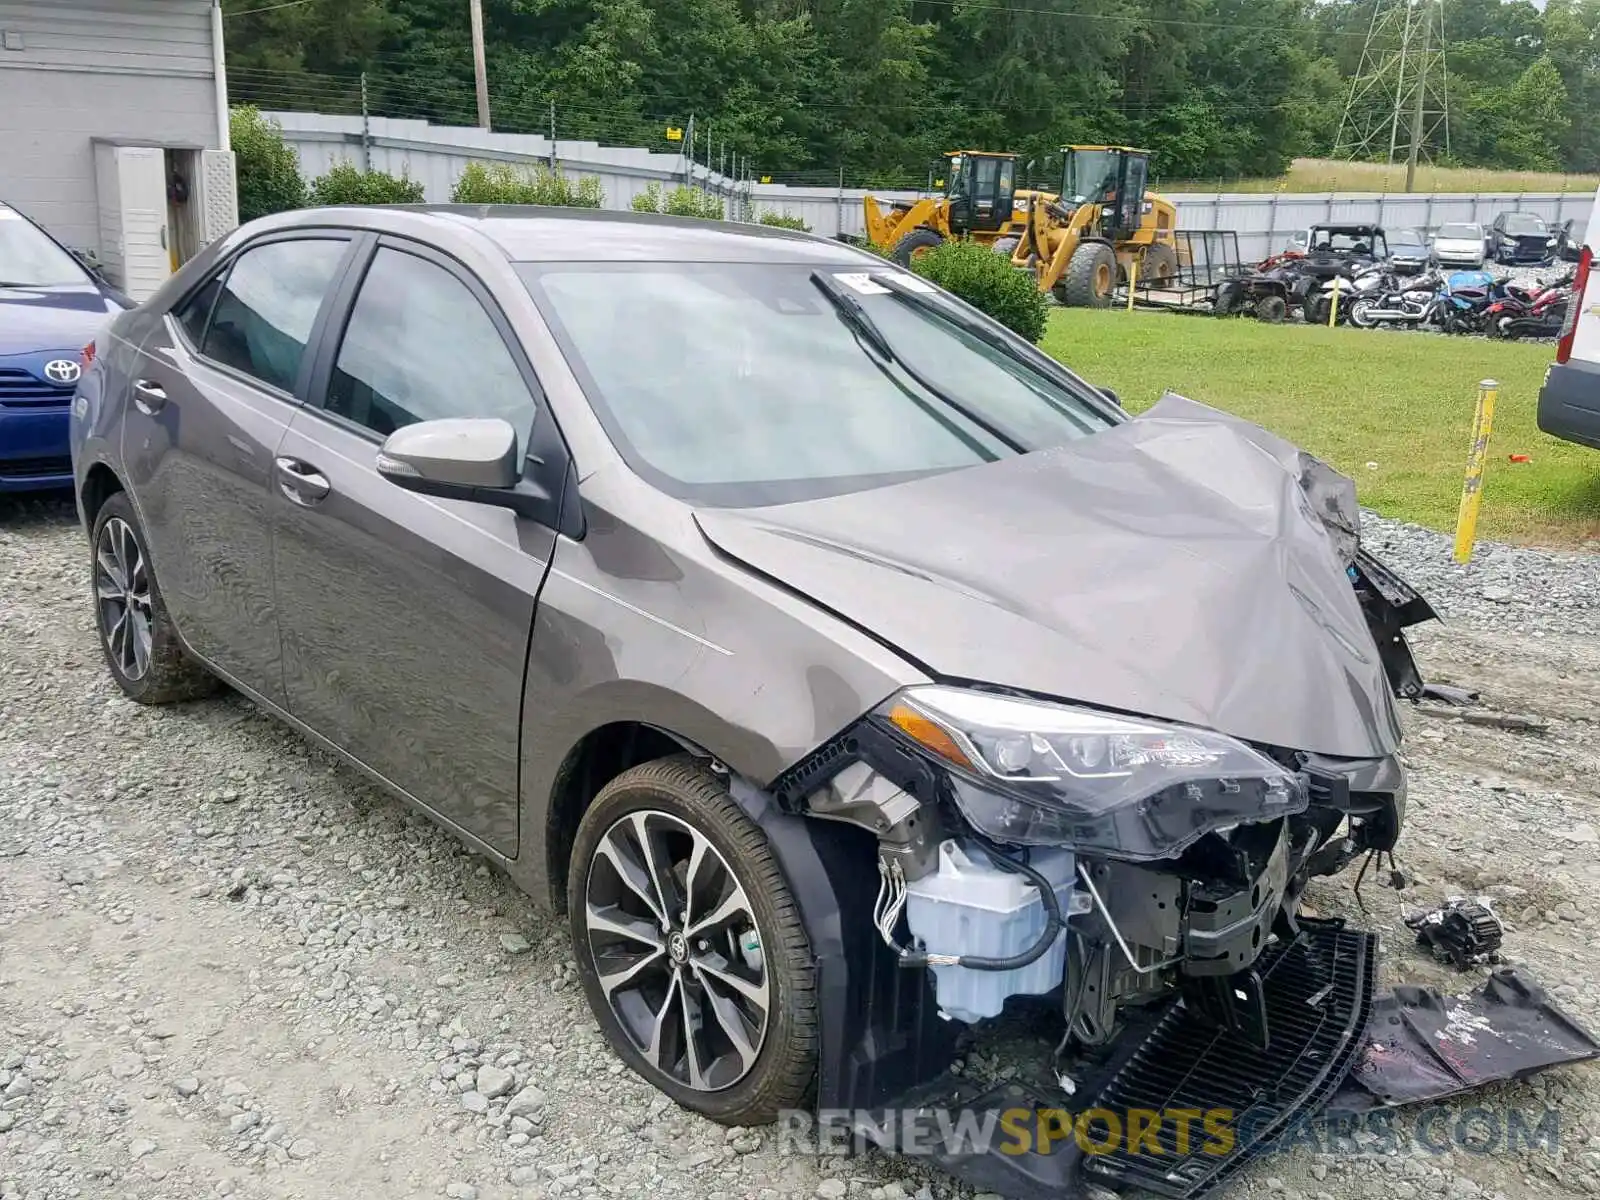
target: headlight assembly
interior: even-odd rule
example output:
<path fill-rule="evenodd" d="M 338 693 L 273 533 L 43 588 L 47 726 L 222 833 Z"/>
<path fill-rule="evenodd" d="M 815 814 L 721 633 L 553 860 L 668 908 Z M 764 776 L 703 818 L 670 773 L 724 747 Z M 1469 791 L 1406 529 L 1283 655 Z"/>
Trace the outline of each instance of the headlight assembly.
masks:
<path fill-rule="evenodd" d="M 974 828 L 993 839 L 1015 844 L 1064 844 L 1132 859 L 1171 857 L 1205 833 L 1244 820 L 1265 820 L 1305 810 L 1308 796 L 1299 777 L 1240 741 L 1214 731 L 942 685 L 903 690 L 878 708 L 872 717 L 947 766 L 955 801 Z"/>

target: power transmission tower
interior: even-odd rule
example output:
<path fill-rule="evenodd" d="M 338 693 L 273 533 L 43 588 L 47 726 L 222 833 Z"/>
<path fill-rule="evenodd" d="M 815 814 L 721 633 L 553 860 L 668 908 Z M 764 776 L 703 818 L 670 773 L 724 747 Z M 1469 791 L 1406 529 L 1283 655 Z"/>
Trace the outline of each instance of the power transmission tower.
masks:
<path fill-rule="evenodd" d="M 1391 164 L 1403 159 L 1408 163 L 1407 191 L 1411 186 L 1417 160 L 1427 161 L 1438 151 L 1449 152 L 1448 89 L 1443 0 L 1377 0 L 1360 60 L 1340 122 L 1333 155 L 1337 159 L 1372 161 L 1381 158 Z"/>

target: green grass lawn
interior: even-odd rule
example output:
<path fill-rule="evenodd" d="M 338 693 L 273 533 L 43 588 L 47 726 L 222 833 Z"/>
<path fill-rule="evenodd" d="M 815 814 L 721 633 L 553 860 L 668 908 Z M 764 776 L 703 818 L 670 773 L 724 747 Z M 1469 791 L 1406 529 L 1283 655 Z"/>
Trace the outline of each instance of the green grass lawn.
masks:
<path fill-rule="evenodd" d="M 1470 439 L 1478 380 L 1494 377 L 1501 385 L 1491 436 L 1478 535 L 1482 539 L 1569 546 L 1600 537 L 1600 453 L 1550 438 L 1535 427 L 1537 393 L 1554 351 L 1550 345 L 1491 342 L 1486 339 L 1287 325 L 1162 313 L 1054 309 L 1042 348 L 1091 381 L 1116 390 L 1130 411 L 1143 411 L 1167 389 L 1253 420 L 1323 458 L 1355 479 L 1362 504 L 1382 513 L 1445 531 L 1454 527 Z M 1510 454 L 1529 454 L 1528 464 L 1510 463 Z"/>

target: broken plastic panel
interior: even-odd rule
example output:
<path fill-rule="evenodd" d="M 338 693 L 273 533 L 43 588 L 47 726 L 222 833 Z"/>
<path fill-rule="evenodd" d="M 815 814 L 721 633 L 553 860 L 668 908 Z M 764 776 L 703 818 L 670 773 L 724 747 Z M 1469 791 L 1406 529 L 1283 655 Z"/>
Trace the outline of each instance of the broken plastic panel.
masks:
<path fill-rule="evenodd" d="M 1439 1100 L 1495 1082 L 1520 1079 L 1550 1068 L 1600 1057 L 1600 1041 L 1549 1001 L 1543 989 L 1517 967 L 1505 967 L 1491 975 L 1477 991 L 1464 995 L 1447 996 L 1432 988 L 1404 986 L 1376 1000 L 1363 1045 L 1347 1078 L 1325 1110 L 1326 1114 L 1359 1113 L 1373 1108 Z"/>

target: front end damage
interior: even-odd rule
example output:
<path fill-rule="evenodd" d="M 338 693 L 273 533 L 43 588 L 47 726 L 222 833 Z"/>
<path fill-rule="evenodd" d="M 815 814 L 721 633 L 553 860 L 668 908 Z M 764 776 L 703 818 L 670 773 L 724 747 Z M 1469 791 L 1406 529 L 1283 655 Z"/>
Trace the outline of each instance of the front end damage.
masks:
<path fill-rule="evenodd" d="M 898 1114 L 898 1120 L 863 1117 L 876 1144 L 925 1153 L 975 1186 L 1010 1196 L 1072 1196 L 1087 1179 L 1187 1199 L 1216 1188 L 1286 1129 L 1353 1088 L 1377 1104 L 1419 1098 L 1414 1060 L 1372 1052 L 1377 935 L 1300 915 L 1308 880 L 1392 856 L 1405 818 L 1405 778 L 1395 753 L 1350 758 L 1227 737 L 1207 729 L 1078 707 L 992 687 L 943 685 L 911 688 L 887 701 L 761 790 L 736 786 L 736 795 L 774 839 L 812 936 L 824 1030 L 817 1104 L 821 1113 Z M 1352 496 L 1322 464 L 1302 457 L 1299 484 L 1336 544 L 1394 696 L 1416 698 L 1424 690 L 1403 630 L 1435 615 L 1423 599 L 1358 545 Z M 1023 1006 L 1055 1051 L 1016 1078 L 989 1088 L 952 1069 L 967 1029 L 1023 995 L 1039 998 Z M 1456 1047 L 1453 1088 L 1592 1056 L 1600 1047 L 1541 1001 L 1518 1010 L 1541 1054 L 1474 1062 L 1471 1047 Z M 972 1139 L 1023 1112 L 1034 1114 L 1022 1138 Z M 1556 1025 L 1568 1035 L 1559 1052 L 1549 1050 Z M 1411 1075 L 1389 1078 L 1403 1060 Z"/>

